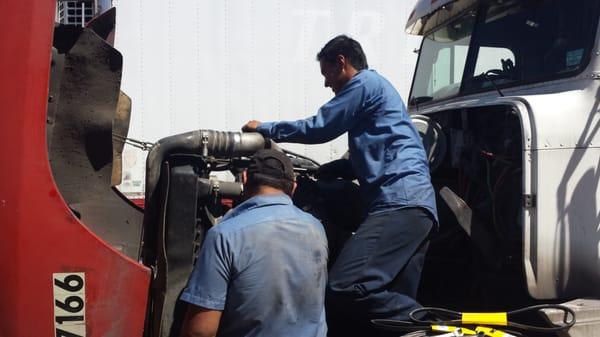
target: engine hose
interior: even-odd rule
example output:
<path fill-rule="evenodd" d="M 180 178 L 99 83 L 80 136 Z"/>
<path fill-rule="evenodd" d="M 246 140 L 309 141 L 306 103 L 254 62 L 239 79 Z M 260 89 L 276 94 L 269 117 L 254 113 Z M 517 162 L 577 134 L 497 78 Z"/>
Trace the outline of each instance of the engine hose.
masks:
<path fill-rule="evenodd" d="M 249 155 L 265 147 L 265 139 L 261 134 L 257 133 L 225 132 L 209 130 L 197 130 L 164 138 L 160 140 L 150 149 L 146 162 L 146 175 L 145 196 L 146 200 L 150 200 L 153 194 L 160 176 L 160 171 L 162 163 L 170 154 L 178 153 L 199 154 L 203 156 L 211 156 L 219 158 L 226 158 Z"/>
<path fill-rule="evenodd" d="M 243 184 L 240 182 L 233 182 L 221 181 L 213 179 L 198 178 L 198 182 L 200 187 L 197 197 L 200 199 L 212 196 L 216 198 L 220 197 L 229 198 L 239 198 L 243 193 Z"/>
<path fill-rule="evenodd" d="M 413 323 L 420 325 L 487 325 L 511 327 L 522 331 L 539 332 L 555 332 L 567 330 L 576 323 L 575 312 L 570 308 L 563 305 L 553 304 L 541 304 L 506 312 L 492 313 L 463 313 L 446 309 L 429 307 L 420 308 L 412 311 L 409 316 Z M 550 327 L 538 326 L 523 323 L 515 322 L 513 317 L 525 313 L 536 312 L 543 309 L 552 309 L 564 312 L 562 325 Z M 441 320 L 422 319 L 416 318 L 424 316 L 440 317 Z"/>

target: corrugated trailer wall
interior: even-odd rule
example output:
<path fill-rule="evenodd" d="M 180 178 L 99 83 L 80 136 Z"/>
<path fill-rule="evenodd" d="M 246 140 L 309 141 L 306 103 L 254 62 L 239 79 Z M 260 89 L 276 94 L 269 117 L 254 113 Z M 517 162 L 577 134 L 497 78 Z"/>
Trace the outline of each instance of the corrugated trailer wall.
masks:
<path fill-rule="evenodd" d="M 117 8 L 116 46 L 124 55 L 123 90 L 132 98 L 133 106 L 129 137 L 153 142 L 166 136 L 200 128 L 235 131 L 248 119 L 271 120 L 304 118 L 312 114 L 334 94 L 324 86 L 315 55 L 326 42 L 335 35 L 345 33 L 355 38 L 363 45 L 370 66 L 392 81 L 404 98 L 408 95 L 416 56 L 412 51 L 419 46 L 419 40 L 404 33 L 404 26 L 414 2 L 406 0 L 292 0 L 121 0 L 112 2 Z M 124 156 L 124 181 L 121 188 L 124 192 L 143 192 L 145 153 L 127 146 Z M 288 144 L 283 147 L 309 156 L 322 163 L 340 157 L 346 150 L 346 140 L 343 136 L 327 144 L 310 146 Z"/>

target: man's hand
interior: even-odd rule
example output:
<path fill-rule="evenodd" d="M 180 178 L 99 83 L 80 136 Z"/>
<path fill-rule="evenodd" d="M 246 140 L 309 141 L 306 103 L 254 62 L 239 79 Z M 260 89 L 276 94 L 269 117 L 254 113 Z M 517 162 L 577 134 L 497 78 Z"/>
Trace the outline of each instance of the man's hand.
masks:
<path fill-rule="evenodd" d="M 242 128 L 242 131 L 247 132 L 256 132 L 258 127 L 261 123 L 260 121 L 254 120 L 250 120 L 252 121 L 248 121 Z"/>

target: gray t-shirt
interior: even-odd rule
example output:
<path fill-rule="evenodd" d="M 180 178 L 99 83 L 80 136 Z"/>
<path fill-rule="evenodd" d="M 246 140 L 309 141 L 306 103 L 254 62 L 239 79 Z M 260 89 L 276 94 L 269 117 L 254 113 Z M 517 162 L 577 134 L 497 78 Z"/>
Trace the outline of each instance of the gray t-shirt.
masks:
<path fill-rule="evenodd" d="M 266 336 L 325 337 L 327 332 L 324 307 L 324 296 L 327 277 L 327 265 L 328 253 L 326 237 L 321 223 L 313 217 L 295 207 L 286 194 L 256 196 L 244 202 L 226 215 L 221 223 L 208 231 L 201 253 L 186 288 L 181 296 L 182 300 L 204 308 L 223 311 L 218 333 L 219 337 Z"/>

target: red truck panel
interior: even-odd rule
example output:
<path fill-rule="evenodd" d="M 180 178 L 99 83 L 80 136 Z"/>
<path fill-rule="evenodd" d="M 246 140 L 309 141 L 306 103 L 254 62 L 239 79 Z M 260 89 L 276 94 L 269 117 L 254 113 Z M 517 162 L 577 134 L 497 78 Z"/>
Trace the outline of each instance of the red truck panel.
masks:
<path fill-rule="evenodd" d="M 150 275 L 148 268 L 126 257 L 102 241 L 74 217 L 63 200 L 53 180 L 48 161 L 45 130 L 46 126 L 46 111 L 55 1 L 47 0 L 1 1 L 0 12 L 4 14 L 0 24 L 0 112 L 0 145 L 2 149 L 0 166 L 0 336 L 23 337 L 31 336 L 42 337 L 55 336 L 53 273 L 85 273 L 85 330 L 87 336 L 120 337 L 142 336 Z M 74 301 L 71 307 L 78 307 Z"/>

